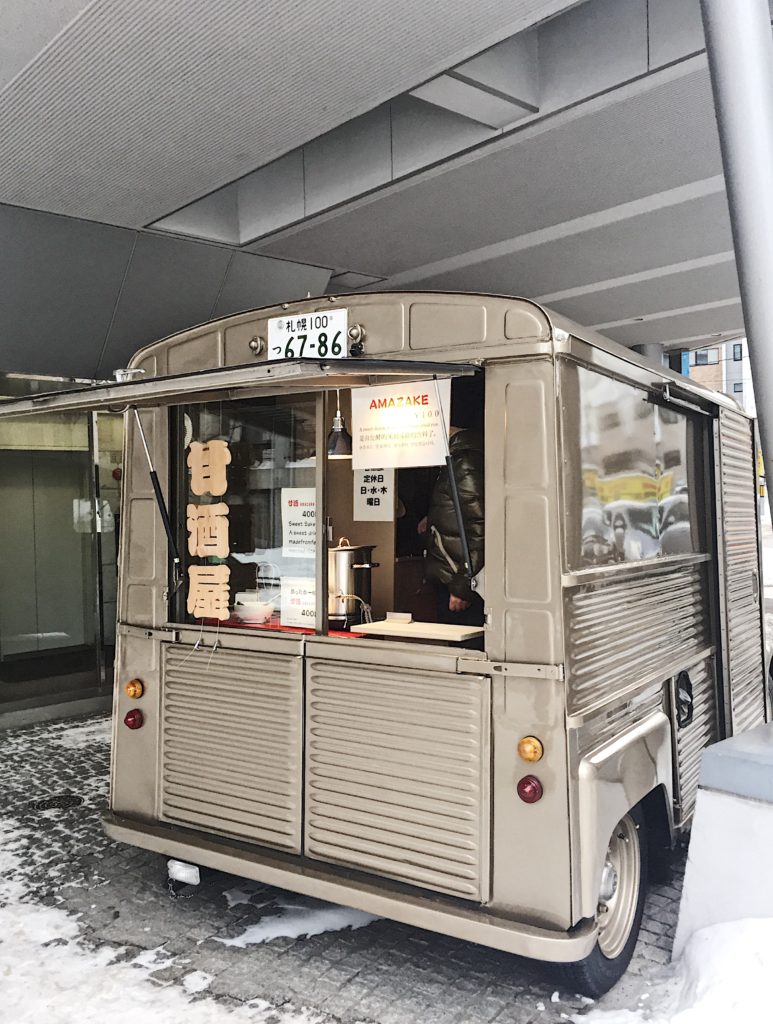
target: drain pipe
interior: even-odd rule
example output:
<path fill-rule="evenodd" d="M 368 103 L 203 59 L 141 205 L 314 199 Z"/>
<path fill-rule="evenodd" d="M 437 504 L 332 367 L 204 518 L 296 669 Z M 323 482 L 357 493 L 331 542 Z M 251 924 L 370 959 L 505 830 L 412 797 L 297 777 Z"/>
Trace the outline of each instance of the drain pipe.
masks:
<path fill-rule="evenodd" d="M 768 0 L 700 0 L 722 156 L 734 244 L 763 452 L 769 466 L 773 463 L 773 278 L 773 189 L 770 182 L 773 165 L 773 41 Z"/>

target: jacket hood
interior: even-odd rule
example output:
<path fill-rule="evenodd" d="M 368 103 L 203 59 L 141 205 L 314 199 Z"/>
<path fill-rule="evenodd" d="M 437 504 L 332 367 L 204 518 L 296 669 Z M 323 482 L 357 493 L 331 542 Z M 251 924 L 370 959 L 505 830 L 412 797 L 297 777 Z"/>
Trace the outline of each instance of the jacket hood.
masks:
<path fill-rule="evenodd" d="M 479 452 L 483 450 L 483 437 L 480 432 L 472 429 L 461 429 L 450 437 L 449 442 L 450 453 L 455 454 L 467 450 Z"/>

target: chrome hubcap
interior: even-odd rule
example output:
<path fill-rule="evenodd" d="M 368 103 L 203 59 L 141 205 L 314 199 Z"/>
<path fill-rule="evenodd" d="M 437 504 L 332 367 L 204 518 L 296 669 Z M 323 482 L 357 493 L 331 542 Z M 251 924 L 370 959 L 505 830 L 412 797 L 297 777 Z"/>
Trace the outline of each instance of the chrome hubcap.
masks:
<path fill-rule="evenodd" d="M 640 852 L 636 826 L 630 815 L 626 815 L 618 824 L 610 841 L 602 874 L 598 910 L 598 940 L 601 951 L 609 960 L 619 956 L 628 941 L 634 921 L 638 899 L 641 869 Z"/>

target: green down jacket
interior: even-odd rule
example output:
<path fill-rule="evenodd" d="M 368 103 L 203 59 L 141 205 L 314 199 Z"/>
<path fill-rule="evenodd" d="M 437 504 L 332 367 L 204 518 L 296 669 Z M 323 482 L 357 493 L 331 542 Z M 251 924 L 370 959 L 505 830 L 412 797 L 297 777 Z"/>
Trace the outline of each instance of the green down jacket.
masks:
<path fill-rule="evenodd" d="M 445 585 L 451 594 L 468 601 L 472 598 L 473 592 L 464 571 L 463 550 L 446 466 L 440 471 L 432 492 L 427 520 L 427 547 L 425 569 L 427 578 Z M 452 434 L 449 445 L 469 545 L 473 577 L 484 567 L 484 460 L 482 436 L 476 431 L 465 429 Z"/>

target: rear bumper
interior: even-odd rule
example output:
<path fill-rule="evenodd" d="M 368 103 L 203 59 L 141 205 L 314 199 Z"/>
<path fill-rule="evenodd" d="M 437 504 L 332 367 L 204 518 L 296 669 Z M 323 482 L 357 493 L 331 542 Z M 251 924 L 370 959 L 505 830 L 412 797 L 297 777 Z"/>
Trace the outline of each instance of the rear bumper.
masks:
<path fill-rule="evenodd" d="M 236 843 L 156 823 L 139 822 L 108 813 L 103 816 L 104 829 L 112 839 L 164 855 L 367 912 L 407 924 L 532 959 L 565 963 L 584 959 L 592 950 L 597 939 L 593 922 L 583 922 L 570 932 L 555 931 L 523 924 L 485 910 L 392 887 L 385 881 L 354 876 L 338 877 L 321 863 L 290 859 L 263 849 L 245 848 Z"/>

